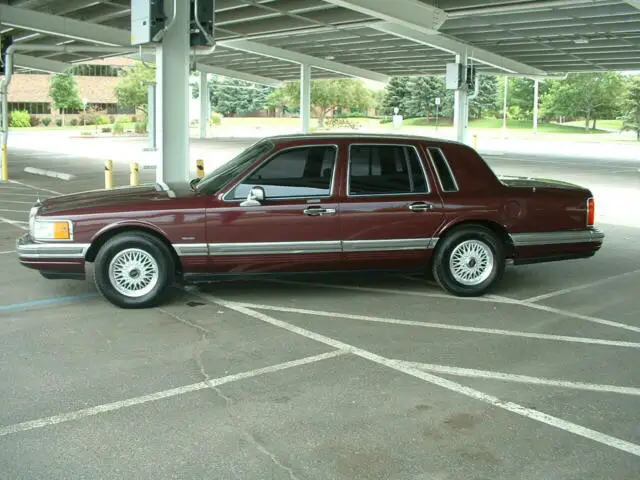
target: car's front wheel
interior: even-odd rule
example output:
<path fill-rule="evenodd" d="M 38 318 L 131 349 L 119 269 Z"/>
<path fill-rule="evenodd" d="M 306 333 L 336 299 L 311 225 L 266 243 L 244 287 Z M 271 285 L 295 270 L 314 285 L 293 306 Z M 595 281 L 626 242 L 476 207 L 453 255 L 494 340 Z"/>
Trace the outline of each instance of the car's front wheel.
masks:
<path fill-rule="evenodd" d="M 108 240 L 100 249 L 95 261 L 94 280 L 98 291 L 108 300 L 115 305 L 122 308 L 147 308 L 157 305 L 163 298 L 167 289 L 173 282 L 175 269 L 171 254 L 162 241 L 144 232 L 133 232 L 119 234 Z"/>
<path fill-rule="evenodd" d="M 481 226 L 465 226 L 455 230 L 443 238 L 435 253 L 433 268 L 434 277 L 440 286 L 447 291 L 458 296 L 480 296 L 486 293 L 501 279 L 505 269 L 505 257 L 504 248 L 499 238 L 488 228 Z"/>

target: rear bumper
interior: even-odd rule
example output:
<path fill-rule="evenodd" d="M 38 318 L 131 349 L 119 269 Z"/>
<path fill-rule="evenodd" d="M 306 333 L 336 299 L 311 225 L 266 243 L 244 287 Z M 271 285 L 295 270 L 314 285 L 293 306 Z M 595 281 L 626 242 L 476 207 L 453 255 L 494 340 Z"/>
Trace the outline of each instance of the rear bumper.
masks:
<path fill-rule="evenodd" d="M 514 264 L 523 264 L 549 262 L 564 260 L 590 258 L 602 247 L 605 236 L 603 232 L 595 227 L 582 230 L 568 231 L 512 234 L 511 237 L 515 250 Z"/>
<path fill-rule="evenodd" d="M 38 270 L 46 278 L 85 279 L 85 256 L 89 246 L 88 244 L 71 243 L 42 243 L 34 242 L 28 234 L 26 234 L 16 240 L 16 248 L 20 264 L 27 268 Z"/>

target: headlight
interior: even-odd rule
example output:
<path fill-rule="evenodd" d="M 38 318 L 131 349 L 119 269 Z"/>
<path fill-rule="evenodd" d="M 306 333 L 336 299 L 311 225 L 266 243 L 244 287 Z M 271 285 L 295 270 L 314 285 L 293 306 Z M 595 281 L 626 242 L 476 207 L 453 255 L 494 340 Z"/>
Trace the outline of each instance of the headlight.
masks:
<path fill-rule="evenodd" d="M 44 219 L 35 217 L 32 236 L 34 240 L 38 241 L 61 240 L 73 240 L 72 222 L 67 220 L 62 220 Z"/>

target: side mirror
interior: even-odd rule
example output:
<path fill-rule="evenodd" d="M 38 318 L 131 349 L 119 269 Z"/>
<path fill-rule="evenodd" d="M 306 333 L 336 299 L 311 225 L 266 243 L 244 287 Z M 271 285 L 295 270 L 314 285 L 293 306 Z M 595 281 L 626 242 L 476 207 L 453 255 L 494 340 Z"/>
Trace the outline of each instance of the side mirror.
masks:
<path fill-rule="evenodd" d="M 264 200 L 266 195 L 265 191 L 262 187 L 258 186 L 253 186 L 250 190 L 247 196 L 247 199 L 240 204 L 240 206 L 260 206 Z"/>
<path fill-rule="evenodd" d="M 196 187 L 196 185 L 200 182 L 200 178 L 193 178 L 189 183 L 190 188 L 195 191 Z"/>

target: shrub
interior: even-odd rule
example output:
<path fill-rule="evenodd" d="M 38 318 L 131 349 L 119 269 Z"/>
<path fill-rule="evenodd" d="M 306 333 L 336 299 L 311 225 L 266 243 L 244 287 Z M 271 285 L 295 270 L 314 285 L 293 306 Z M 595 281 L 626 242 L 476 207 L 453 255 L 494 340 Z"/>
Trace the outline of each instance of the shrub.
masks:
<path fill-rule="evenodd" d="M 336 117 L 332 117 L 325 122 L 327 128 L 346 128 L 355 130 L 361 127 L 359 123 L 349 119 L 345 118 Z"/>
<path fill-rule="evenodd" d="M 137 122 L 135 125 L 135 133 L 142 134 L 147 133 L 147 122 Z"/>
<path fill-rule="evenodd" d="M 124 126 L 123 122 L 116 122 L 114 125 L 114 126 L 112 131 L 114 135 L 124 134 Z"/>
<path fill-rule="evenodd" d="M 22 128 L 31 127 L 31 116 L 29 112 L 22 110 L 18 110 L 10 112 L 9 117 L 9 126 L 15 128 Z"/>
<path fill-rule="evenodd" d="M 137 123 L 137 121 L 138 121 L 136 116 L 134 115 L 130 117 L 130 122 L 133 123 Z"/>
<path fill-rule="evenodd" d="M 33 127 L 40 125 L 41 121 L 42 120 L 38 117 L 34 115 L 31 115 L 30 118 L 30 125 Z"/>
<path fill-rule="evenodd" d="M 45 126 L 49 126 L 49 125 L 52 121 L 53 120 L 49 117 L 45 117 L 42 121 L 42 122 Z"/>
<path fill-rule="evenodd" d="M 102 115 L 98 115 L 95 120 L 95 124 L 98 125 L 105 125 L 109 123 L 107 119 Z"/>
<path fill-rule="evenodd" d="M 109 118 L 109 122 L 110 124 L 114 124 L 116 120 L 116 119 L 115 115 L 111 115 L 107 118 Z"/>
<path fill-rule="evenodd" d="M 112 131 L 111 127 L 103 127 L 102 129 L 101 127 L 101 132 L 104 133 L 110 133 Z"/>
<path fill-rule="evenodd" d="M 63 122 L 62 119 L 58 118 L 55 122 L 58 127 L 61 127 Z"/>
<path fill-rule="evenodd" d="M 209 120 L 210 126 L 212 126 L 221 125 L 222 121 L 222 117 L 220 114 L 216 113 L 212 113 L 210 117 L 210 122 Z"/>
<path fill-rule="evenodd" d="M 71 126 L 77 126 L 78 124 L 78 119 L 76 118 L 72 118 L 70 122 Z"/>

